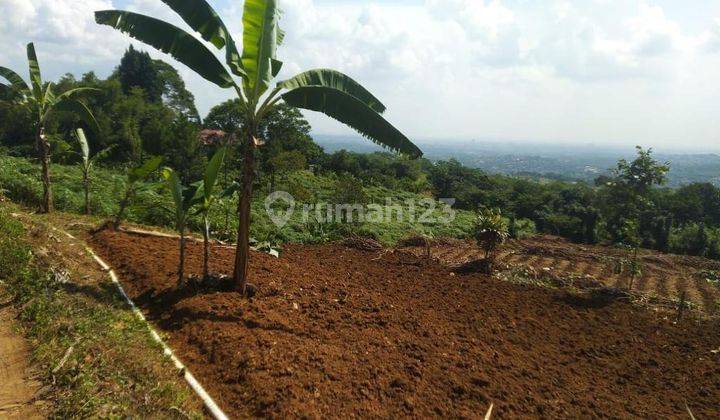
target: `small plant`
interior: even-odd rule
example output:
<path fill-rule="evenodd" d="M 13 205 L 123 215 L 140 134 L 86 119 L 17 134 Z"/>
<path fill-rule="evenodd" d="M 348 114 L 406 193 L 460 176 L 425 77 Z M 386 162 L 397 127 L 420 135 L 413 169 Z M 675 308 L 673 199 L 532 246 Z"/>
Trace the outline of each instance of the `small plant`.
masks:
<path fill-rule="evenodd" d="M 85 214 L 90 215 L 89 195 L 90 171 L 95 162 L 106 157 L 114 147 L 114 145 L 104 149 L 92 156 L 90 156 L 90 151 L 89 144 L 83 129 L 79 127 L 75 132 L 76 137 L 80 146 L 81 154 L 83 160 L 81 166 L 83 174 L 84 203 Z"/>
<path fill-rule="evenodd" d="M 121 200 L 120 203 L 118 212 L 114 219 L 113 228 L 117 230 L 119 227 L 126 208 L 132 198 L 138 191 L 140 182 L 146 179 L 158 168 L 162 161 L 162 157 L 156 157 L 149 160 L 139 167 L 132 168 L 128 171 L 127 178 L 127 188 L 125 194 Z"/>
<path fill-rule="evenodd" d="M 638 257 L 640 242 L 640 238 L 638 232 L 638 224 L 633 220 L 625 220 L 622 227 L 621 232 L 623 239 L 623 245 L 628 251 L 628 256 L 625 262 L 627 265 L 630 276 L 629 286 L 629 290 L 633 290 L 634 283 L 636 278 L 642 276 L 643 267 Z"/>
<path fill-rule="evenodd" d="M 198 212 L 202 214 L 204 226 L 203 229 L 204 254 L 203 265 L 203 274 L 204 278 L 208 278 L 209 274 L 209 248 L 210 220 L 209 213 L 210 209 L 217 197 L 214 192 L 218 177 L 219 170 L 222 164 L 226 154 L 226 148 L 221 146 L 211 159 L 206 168 L 203 180 L 199 186 L 200 193 L 198 197 L 199 201 L 199 208 Z"/>
<path fill-rule="evenodd" d="M 482 209 L 476 219 L 474 237 L 478 244 L 485 252 L 485 259 L 487 266 L 487 272 L 491 273 L 496 254 L 495 252 L 500 245 L 504 243 L 508 236 L 507 226 L 501 215 L 500 211 L 495 209 Z"/>
<path fill-rule="evenodd" d="M 185 231 L 187 223 L 192 207 L 200 202 L 201 188 L 201 184 L 195 184 L 189 188 L 183 186 L 181 181 L 176 171 L 170 168 L 164 168 L 162 174 L 168 188 L 170 189 L 174 204 L 174 220 L 179 236 L 179 253 L 178 278 L 178 286 L 182 285 L 184 276 L 185 246 Z"/>

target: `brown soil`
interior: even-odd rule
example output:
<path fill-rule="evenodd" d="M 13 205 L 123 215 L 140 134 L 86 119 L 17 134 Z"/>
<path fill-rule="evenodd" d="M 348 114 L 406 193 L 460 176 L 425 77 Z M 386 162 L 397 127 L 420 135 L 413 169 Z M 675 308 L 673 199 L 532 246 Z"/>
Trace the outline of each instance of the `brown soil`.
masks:
<path fill-rule="evenodd" d="M 455 275 L 442 265 L 430 264 L 407 253 L 363 251 L 335 245 L 310 246 L 288 245 L 279 260 L 256 252 L 251 259 L 251 281 L 259 286 L 259 296 L 249 302 L 235 292 L 191 293 L 174 290 L 177 253 L 176 240 L 102 231 L 89 239 L 95 250 L 116 268 L 130 295 L 144 308 L 151 320 L 169 335 L 172 346 L 232 416 L 303 417 L 481 417 L 493 402 L 497 418 L 579 418 L 600 417 L 685 418 L 685 402 L 700 419 L 717 416 L 720 403 L 720 355 L 711 351 L 720 347 L 719 325 L 688 319 L 677 326 L 642 308 L 608 297 L 592 299 L 560 291 L 503 282 L 480 275 Z M 226 274 L 231 273 L 232 249 L 215 248 L 211 269 Z M 192 274 L 201 272 L 201 244 L 189 243 L 188 269 Z"/>
<path fill-rule="evenodd" d="M 600 246 L 574 244 L 560 238 L 551 236 L 542 236 L 529 239 L 509 241 L 502 249 L 497 259 L 497 265 L 500 270 L 504 264 L 508 268 L 524 266 L 537 272 L 544 271 L 555 277 L 584 277 L 596 280 L 610 287 L 628 288 L 630 279 L 627 268 L 618 273 L 616 269 L 617 264 L 628 258 L 627 252 L 619 249 Z M 707 270 L 720 272 L 720 262 L 702 258 L 667 254 L 647 250 L 643 250 L 639 257 L 644 271 L 642 276 L 634 280 L 633 291 L 644 293 L 645 295 L 678 300 L 684 291 L 687 300 L 709 314 L 717 314 L 720 310 L 720 288 L 708 282 L 702 272 Z M 483 257 L 483 251 L 470 241 L 459 241 L 451 244 L 435 244 L 432 249 L 432 257 L 447 266 L 456 266 Z M 425 248 L 420 246 L 408 246 L 400 249 L 420 257 L 426 253 Z"/>
<path fill-rule="evenodd" d="M 30 363 L 31 356 L 28 344 L 22 336 L 13 328 L 15 323 L 15 315 L 9 303 L 0 303 L 0 418 L 7 419 L 40 419 L 45 418 L 44 412 L 46 411 L 45 401 L 37 399 L 42 383 L 35 378 L 36 373 Z"/>

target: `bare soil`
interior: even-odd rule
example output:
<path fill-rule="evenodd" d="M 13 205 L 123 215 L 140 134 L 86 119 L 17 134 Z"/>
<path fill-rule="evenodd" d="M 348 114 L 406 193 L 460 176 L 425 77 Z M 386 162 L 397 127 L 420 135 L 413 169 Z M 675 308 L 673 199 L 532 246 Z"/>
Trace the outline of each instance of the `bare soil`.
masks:
<path fill-rule="evenodd" d="M 549 276 L 583 278 L 597 281 L 609 287 L 629 288 L 630 278 L 627 266 L 619 271 L 618 266 L 629 258 L 628 251 L 610 247 L 576 244 L 555 236 L 540 236 L 522 240 L 512 240 L 502 247 L 497 263 L 499 269 L 525 267 L 534 272 L 546 272 Z M 633 291 L 642 294 L 663 299 L 679 300 L 684 292 L 686 299 L 700 309 L 711 315 L 720 314 L 720 287 L 709 282 L 706 275 L 708 271 L 720 273 L 720 262 L 698 257 L 665 254 L 643 249 L 638 257 L 642 267 L 642 275 L 634 280 Z M 442 264 L 451 267 L 484 257 L 484 252 L 471 241 L 452 241 L 444 240 L 433 245 L 432 257 Z M 419 256 L 425 255 L 425 248 L 420 246 L 405 246 L 401 250 Z"/>
<path fill-rule="evenodd" d="M 40 419 L 45 418 L 46 407 L 45 402 L 38 398 L 43 383 L 36 379 L 36 372 L 30 362 L 31 356 L 28 344 L 19 332 L 14 328 L 15 322 L 15 314 L 10 304 L 0 302 L 0 418 L 7 419 Z"/>
<path fill-rule="evenodd" d="M 254 252 L 251 259 L 251 281 L 259 286 L 258 295 L 250 302 L 233 291 L 195 291 L 176 288 L 177 240 L 103 230 L 88 239 L 97 252 L 115 267 L 131 297 L 142 306 L 152 321 L 170 336 L 171 345 L 232 417 L 465 417 L 480 418 L 493 402 L 496 418 L 686 418 L 686 402 L 698 418 L 715 418 L 720 406 L 720 353 L 720 327 L 716 322 L 686 318 L 677 326 L 659 314 L 620 300 L 591 298 L 559 290 L 513 284 L 477 274 L 456 275 L 442 264 L 431 263 L 406 252 L 364 251 L 339 245 L 285 246 L 280 259 Z M 211 266 L 213 272 L 231 274 L 233 249 L 214 248 Z M 200 274 L 202 266 L 202 244 L 189 242 L 187 272 Z M 535 258 L 557 260 L 559 254 L 539 250 Z M 588 266 L 597 265 L 598 259 L 588 259 Z"/>

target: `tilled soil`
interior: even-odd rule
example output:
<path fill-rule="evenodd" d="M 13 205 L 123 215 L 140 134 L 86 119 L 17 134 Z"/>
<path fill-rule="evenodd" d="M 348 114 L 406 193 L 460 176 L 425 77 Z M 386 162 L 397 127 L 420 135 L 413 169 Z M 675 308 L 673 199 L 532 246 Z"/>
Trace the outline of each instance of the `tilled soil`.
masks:
<path fill-rule="evenodd" d="M 505 265 L 511 268 L 525 266 L 536 271 L 546 270 L 549 275 L 561 277 L 570 276 L 592 278 L 610 287 L 625 288 L 629 287 L 630 277 L 627 267 L 619 268 L 624 261 L 627 265 L 628 253 L 620 249 L 600 246 L 574 244 L 560 238 L 548 236 L 519 240 L 512 240 L 502 247 L 497 260 L 499 268 Z M 706 313 L 713 315 L 720 313 L 720 287 L 707 280 L 707 271 L 720 272 L 720 262 L 698 257 L 665 254 L 643 249 L 639 257 L 643 274 L 634 280 L 633 291 L 639 293 L 660 298 L 679 300 L 684 293 L 687 300 Z M 432 247 L 432 256 L 444 265 L 453 266 L 481 258 L 485 253 L 470 241 L 453 241 L 449 243 L 440 243 Z M 401 249 L 418 256 L 425 255 L 425 246 L 408 246 Z"/>
<path fill-rule="evenodd" d="M 247 301 L 236 292 L 194 293 L 176 291 L 177 242 L 171 239 L 102 231 L 89 240 L 98 253 L 115 267 L 130 295 L 142 306 L 152 321 L 168 334 L 173 347 L 231 416 L 304 417 L 462 417 L 479 418 L 495 403 L 495 418 L 577 418 L 600 417 L 686 418 L 685 402 L 699 418 L 713 418 L 720 413 L 720 353 L 720 325 L 686 319 L 677 327 L 655 313 L 618 300 L 593 300 L 561 291 L 511 284 L 479 275 L 453 275 L 448 269 L 404 253 L 359 251 L 337 245 L 285 246 L 280 259 L 257 253 L 251 259 L 251 281 L 260 288 L 255 300 Z M 233 249 L 214 248 L 211 270 L 231 274 Z M 188 271 L 201 272 L 202 244 L 188 243 Z"/>

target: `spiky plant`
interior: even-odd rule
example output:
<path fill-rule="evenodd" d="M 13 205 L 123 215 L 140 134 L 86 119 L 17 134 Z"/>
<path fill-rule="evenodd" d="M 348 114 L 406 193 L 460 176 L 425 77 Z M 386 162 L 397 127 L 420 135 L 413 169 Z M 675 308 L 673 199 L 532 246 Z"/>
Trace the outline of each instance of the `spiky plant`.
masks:
<path fill-rule="evenodd" d="M 496 249 L 505 242 L 508 237 L 508 231 L 507 226 L 499 210 L 495 209 L 482 209 L 479 213 L 476 219 L 474 230 L 474 237 L 478 244 L 485 252 L 485 259 L 488 264 L 488 271 L 491 271 L 494 262 Z"/>

